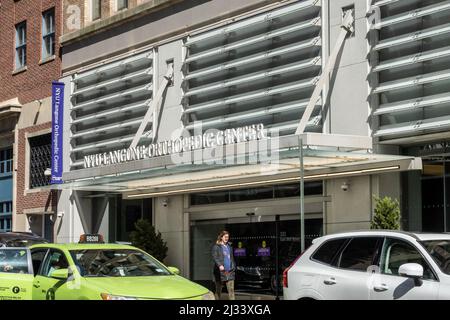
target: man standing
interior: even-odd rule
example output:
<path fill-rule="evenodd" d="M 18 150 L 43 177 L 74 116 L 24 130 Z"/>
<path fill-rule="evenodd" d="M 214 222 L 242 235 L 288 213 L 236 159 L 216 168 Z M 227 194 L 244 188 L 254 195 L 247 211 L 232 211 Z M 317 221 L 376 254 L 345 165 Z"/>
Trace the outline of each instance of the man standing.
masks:
<path fill-rule="evenodd" d="M 233 254 L 232 247 L 228 244 L 229 238 L 229 232 L 223 230 L 218 236 L 216 243 L 212 249 L 212 255 L 214 263 L 214 271 L 213 269 L 215 283 L 216 287 L 215 295 L 217 300 L 220 300 L 223 286 L 225 284 L 227 288 L 228 294 L 230 300 L 235 300 L 234 288 L 235 272 L 235 268 L 236 266 Z"/>

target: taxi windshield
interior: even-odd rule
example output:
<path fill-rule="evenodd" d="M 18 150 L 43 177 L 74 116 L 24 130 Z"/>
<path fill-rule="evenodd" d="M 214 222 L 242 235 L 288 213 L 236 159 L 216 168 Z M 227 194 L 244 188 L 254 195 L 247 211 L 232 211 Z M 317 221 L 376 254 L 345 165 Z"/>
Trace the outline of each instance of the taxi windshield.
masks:
<path fill-rule="evenodd" d="M 152 276 L 171 275 L 167 268 L 150 256 L 139 251 L 130 249 L 88 249 L 84 250 L 74 250 L 70 251 L 72 257 L 82 277 L 122 277 L 145 276 Z"/>

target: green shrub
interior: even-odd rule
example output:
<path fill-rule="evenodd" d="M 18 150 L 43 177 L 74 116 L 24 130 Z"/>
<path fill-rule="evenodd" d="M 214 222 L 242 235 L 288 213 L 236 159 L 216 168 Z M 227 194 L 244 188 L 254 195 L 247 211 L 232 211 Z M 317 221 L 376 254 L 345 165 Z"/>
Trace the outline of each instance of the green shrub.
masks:
<path fill-rule="evenodd" d="M 138 248 L 143 250 L 151 255 L 160 261 L 163 261 L 167 256 L 168 248 L 166 244 L 163 240 L 160 232 L 157 232 L 153 225 L 148 220 L 140 219 L 135 224 L 135 228 L 136 230 L 130 233 L 130 237 L 132 245 Z"/>
<path fill-rule="evenodd" d="M 385 196 L 384 198 L 380 198 L 375 196 L 376 205 L 374 210 L 374 214 L 373 218 L 371 222 L 371 229 L 400 230 L 400 207 L 399 203 L 397 199 L 393 200 L 392 198 Z"/>

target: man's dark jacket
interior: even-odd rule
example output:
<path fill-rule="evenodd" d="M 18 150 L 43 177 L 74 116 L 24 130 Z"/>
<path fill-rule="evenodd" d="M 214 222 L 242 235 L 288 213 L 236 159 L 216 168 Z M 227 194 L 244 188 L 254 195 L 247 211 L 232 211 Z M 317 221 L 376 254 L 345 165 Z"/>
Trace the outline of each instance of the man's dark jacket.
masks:
<path fill-rule="evenodd" d="M 230 252 L 231 267 L 229 272 L 220 271 L 219 267 L 220 265 L 224 266 L 224 257 L 223 250 L 222 246 L 218 244 L 214 244 L 212 248 L 212 256 L 214 263 L 213 273 L 215 281 L 229 281 L 235 279 L 235 270 L 236 266 L 233 254 L 233 250 L 230 244 L 227 244 L 229 248 Z"/>

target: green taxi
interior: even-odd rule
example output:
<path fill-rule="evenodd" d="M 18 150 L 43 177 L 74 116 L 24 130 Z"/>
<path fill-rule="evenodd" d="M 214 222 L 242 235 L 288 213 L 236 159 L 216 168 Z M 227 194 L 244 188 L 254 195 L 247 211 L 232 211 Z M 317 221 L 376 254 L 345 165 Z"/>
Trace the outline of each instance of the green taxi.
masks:
<path fill-rule="evenodd" d="M 85 243 L 71 244 L 40 244 L 31 246 L 27 248 L 0 248 L 0 300 L 76 300 L 80 299 L 93 300 L 128 300 L 151 299 L 180 299 L 213 300 L 214 296 L 209 290 L 178 275 L 179 271 L 173 267 L 167 267 L 153 257 L 141 250 L 132 246 L 119 244 Z"/>

